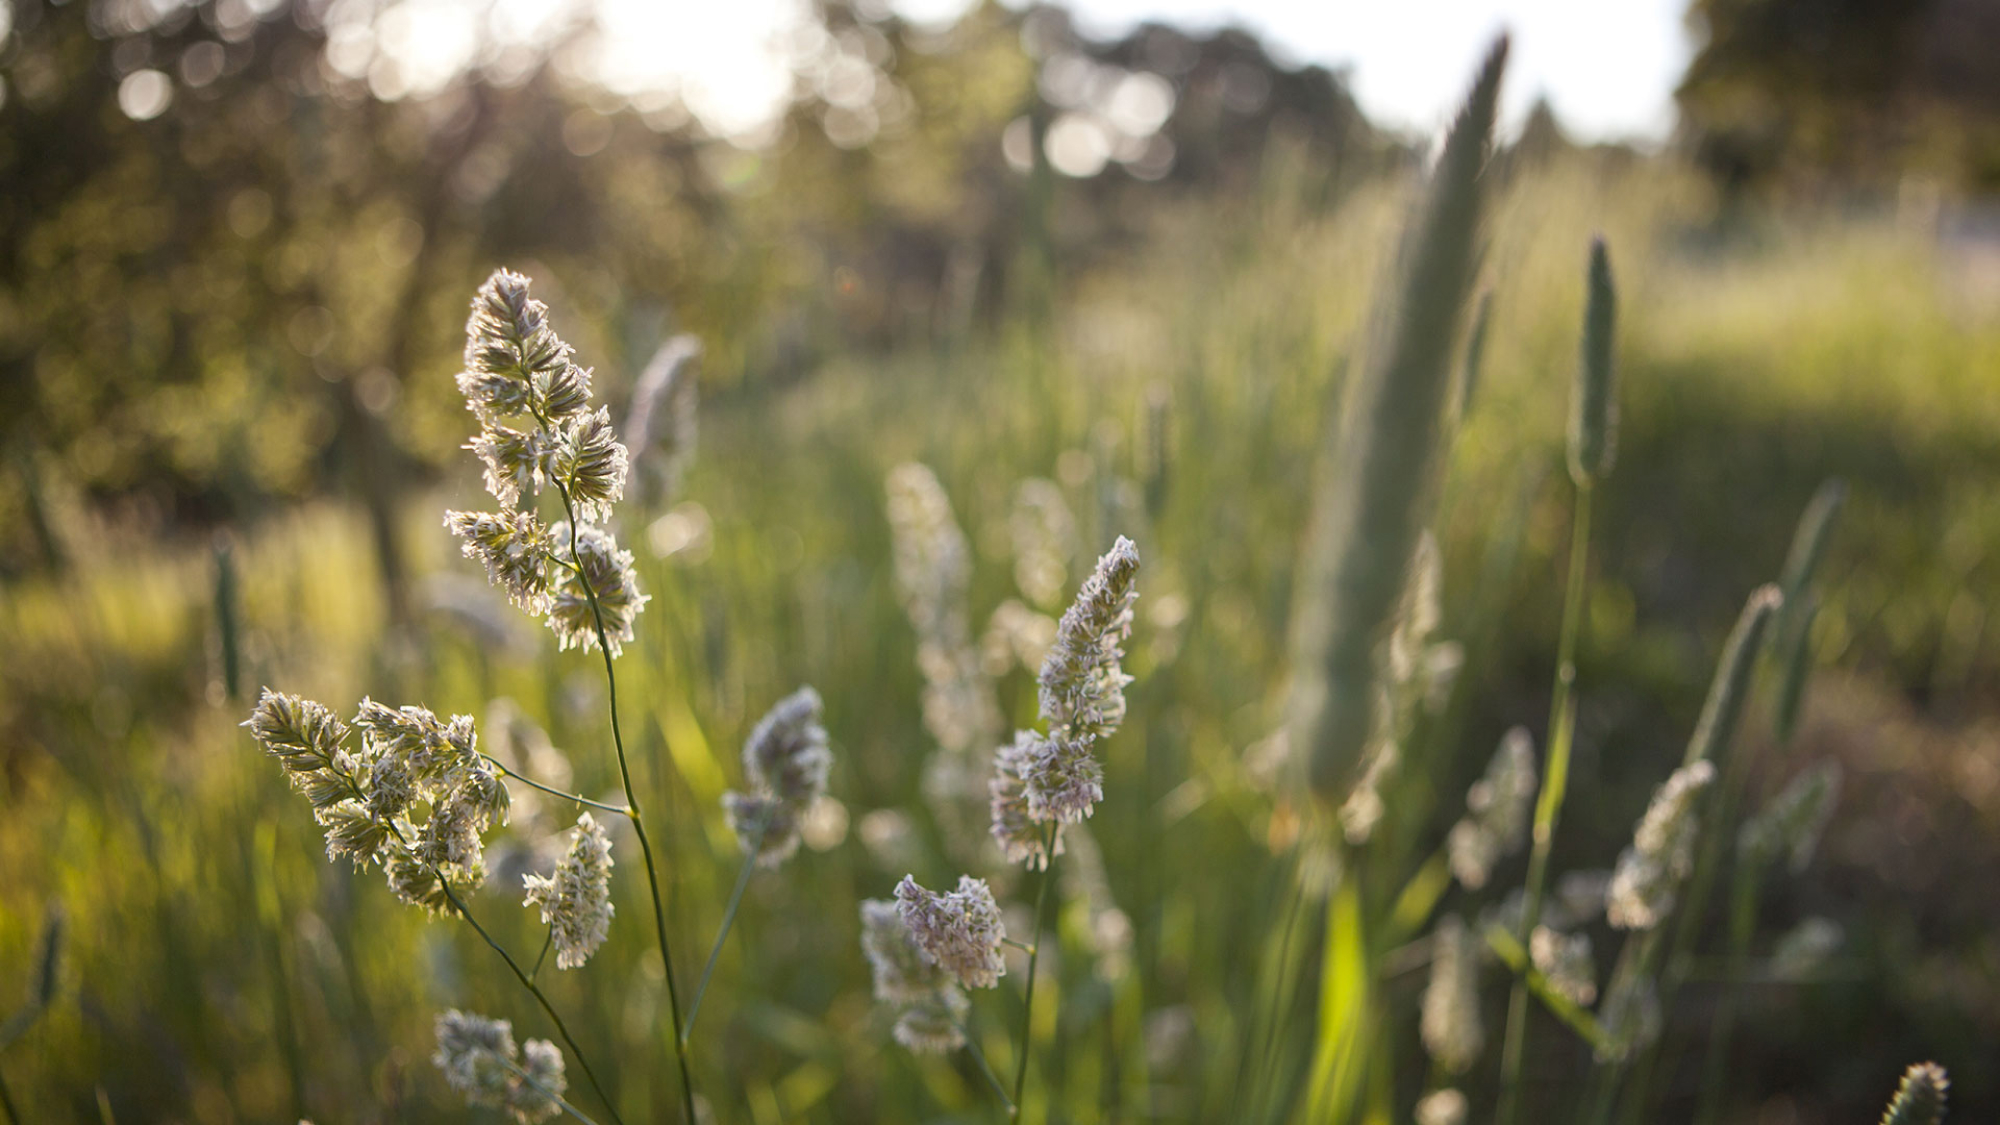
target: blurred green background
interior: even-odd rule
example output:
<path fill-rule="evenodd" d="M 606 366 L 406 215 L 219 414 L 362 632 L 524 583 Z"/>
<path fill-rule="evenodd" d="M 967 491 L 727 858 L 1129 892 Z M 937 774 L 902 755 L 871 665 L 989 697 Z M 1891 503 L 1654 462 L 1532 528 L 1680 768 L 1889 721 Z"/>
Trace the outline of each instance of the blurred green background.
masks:
<path fill-rule="evenodd" d="M 700 450 L 678 492 L 623 507 L 618 525 L 653 599 L 619 668 L 642 796 L 664 827 L 676 950 L 705 951 L 737 867 L 716 797 L 740 778 L 736 749 L 765 707 L 803 682 L 825 696 L 838 808 L 798 858 L 753 882 L 697 1037 L 697 1080 L 720 1121 L 990 1120 L 990 1096 L 970 1063 L 903 1053 L 871 1003 L 854 908 L 910 870 L 932 886 L 961 869 L 923 795 L 922 677 L 892 577 L 883 477 L 907 459 L 934 467 L 974 548 L 974 629 L 1018 590 L 1010 519 L 1023 481 L 1053 480 L 1074 517 L 1065 586 L 1120 532 L 1145 554 L 1129 721 L 1107 748 L 1106 800 L 1091 824 L 1103 879 L 1067 900 L 1059 974 L 1061 1051 L 1036 1070 L 1051 1120 L 1233 1120 L 1259 986 L 1307 794 L 1268 767 L 1287 682 L 1285 639 L 1310 466 L 1391 254 L 1423 143 L 1370 125 L 1333 72 L 1283 67 L 1249 35 L 1144 28 L 1115 43 L 1079 38 L 1058 10 L 978 6 L 946 31 L 831 2 L 787 116 L 757 145 L 711 137 L 677 105 L 621 102 L 559 66 L 570 29 L 530 54 L 487 58 L 429 97 L 388 99 L 328 60 L 348 29 L 321 3 L 7 2 L 0 65 L 0 1008 L 28 988 L 46 910 L 69 918 L 58 1000 L 0 1060 L 26 1121 L 472 1120 L 428 1064 L 432 1013 L 455 1005 L 515 1019 L 520 1037 L 549 1034 L 474 939 L 325 860 L 304 805 L 237 727 L 261 683 L 347 707 L 362 695 L 488 718 L 503 697 L 568 755 L 583 793 L 614 789 L 598 668 L 510 611 L 442 531 L 441 511 L 481 499 L 454 374 L 470 292 L 497 265 L 527 272 L 614 410 L 671 334 L 700 338 Z M 1483 281 L 1494 307 L 1482 379 L 1440 488 L 1446 637 L 1486 631 L 1459 683 L 1463 729 L 1436 778 L 1438 836 L 1506 726 L 1545 727 L 1568 515 L 1561 446 L 1589 235 L 1606 233 L 1621 280 L 1622 454 L 1599 499 L 1576 764 L 1556 869 L 1607 866 L 1686 739 L 1723 636 L 1748 590 L 1778 573 L 1797 513 L 1828 476 L 1852 490 L 1827 564 L 1804 733 L 1780 758 L 1761 695 L 1743 739 L 1761 795 L 1814 759 L 1841 761 L 1849 782 L 1815 866 L 1772 890 L 1759 944 L 1811 915 L 1840 923 L 1844 947 L 1813 980 L 1746 984 L 1726 1121 L 1867 1121 L 1904 1063 L 1934 1057 L 1952 1069 L 1957 1121 L 2000 1114 L 2000 755 L 2000 269 L 2000 113 L 1987 72 L 1913 49 L 1900 72 L 1867 44 L 2000 41 L 1991 5 L 1701 4 L 1711 43 L 1688 73 L 1680 135 L 1663 153 L 1571 142 L 1545 107 L 1499 153 Z M 648 907 L 623 840 L 613 938 L 585 972 L 554 974 L 551 994 L 636 1120 L 670 1103 L 660 968 L 640 930 Z M 1100 76 L 1160 75 L 1173 93 L 1154 133 L 1086 176 L 1049 160 L 1051 67 L 1081 62 Z M 1696 981 L 1677 1010 L 1661 1087 L 1664 1120 L 1691 1117 L 1716 981 Z M 1561 1106 L 1589 1056 L 1548 1031 L 1531 1066 L 1530 1105 Z M 475 904 L 517 951 L 540 936 L 500 876 Z M 1010 722 L 1033 721 L 1032 673 L 1011 665 L 997 682 Z M 1017 1008 L 989 994 L 978 1009 L 999 1060 Z M 872 86 L 866 131 L 833 75 L 860 67 Z M 547 805 L 511 829 L 525 849 L 560 826 Z M 1412 1098 L 1425 1073 L 1413 1032 L 1396 1063 Z M 1412 973 L 1382 990 L 1406 1014 L 1423 982 Z M 1522 553 L 1500 582 L 1485 561 L 1516 536 Z M 1769 8 L 1822 36 L 1774 35 Z M 1130 934 L 1103 937 L 1107 893 Z M 1474 1074 L 1465 1088 L 1483 1106 L 1498 1075 Z"/>

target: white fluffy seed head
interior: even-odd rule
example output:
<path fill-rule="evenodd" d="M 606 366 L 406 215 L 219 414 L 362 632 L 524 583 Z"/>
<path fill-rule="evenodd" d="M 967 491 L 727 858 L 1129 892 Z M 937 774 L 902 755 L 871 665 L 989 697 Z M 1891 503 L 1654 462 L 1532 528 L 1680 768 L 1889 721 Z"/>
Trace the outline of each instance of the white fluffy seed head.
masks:
<path fill-rule="evenodd" d="M 1530 955 L 1535 968 L 1541 972 L 1555 991 L 1581 1007 L 1587 1007 L 1595 1002 L 1597 991 L 1592 944 L 1588 933 L 1565 934 L 1545 926 L 1537 926 L 1530 939 Z"/>
<path fill-rule="evenodd" d="M 1433 953 L 1430 978 L 1421 1002 L 1420 1025 L 1421 1039 L 1433 1059 L 1448 1073 L 1464 1073 L 1476 1063 L 1485 1043 L 1478 1002 L 1478 945 L 1457 915 L 1446 915 L 1433 932 Z"/>
<path fill-rule="evenodd" d="M 1133 542 L 1121 535 L 1097 564 L 1058 623 L 1056 638 L 1044 660 L 1038 679 L 1041 717 L 1049 723 L 1049 736 L 1094 739 L 1107 736 L 1121 723 L 1125 713 L 1124 686 L 1131 681 L 1121 670 L 1122 644 L 1130 633 L 1140 559 Z"/>
<path fill-rule="evenodd" d="M 962 875 L 956 891 L 943 893 L 928 891 L 907 875 L 895 889 L 900 913 L 920 951 L 967 988 L 993 988 L 1006 969 L 999 949 L 1006 933 L 1000 912 L 986 881 Z"/>
<path fill-rule="evenodd" d="M 605 940 L 615 909 L 610 899 L 610 878 L 614 863 L 608 836 L 589 811 L 579 814 L 568 849 L 551 876 L 524 875 L 524 906 L 539 907 L 541 921 L 550 928 L 551 941 L 556 951 L 558 969 L 580 968 Z"/>
<path fill-rule="evenodd" d="M 1466 802 L 1467 813 L 1453 828 L 1446 839 L 1450 864 L 1456 878 L 1469 891 L 1484 887 L 1496 862 L 1525 844 L 1530 809 L 1536 792 L 1537 780 L 1532 738 L 1524 728 L 1515 727 L 1504 736 L 1483 777 L 1469 789 Z"/>
<path fill-rule="evenodd" d="M 1699 832 L 1698 800 L 1716 776 L 1713 766 L 1704 759 L 1677 770 L 1659 787 L 1636 829 L 1633 844 L 1620 855 L 1607 894 L 1606 917 L 1614 927 L 1635 930 L 1652 929 L 1675 907 L 1679 886 L 1690 873 Z"/>
<path fill-rule="evenodd" d="M 742 758 L 749 793 L 725 792 L 722 801 L 731 826 L 746 853 L 754 850 L 763 866 L 776 866 L 795 852 L 800 842 L 799 829 L 808 809 L 825 793 L 832 760 L 827 733 L 821 722 L 822 700 L 814 689 L 806 685 L 778 702 L 760 721 L 745 742 Z"/>
<path fill-rule="evenodd" d="M 548 626 L 559 638 L 559 649 L 579 648 L 587 650 L 599 647 L 598 614 L 602 616 L 604 637 L 614 658 L 634 636 L 634 622 L 651 597 L 640 592 L 631 551 L 620 549 L 614 536 L 599 528 L 585 525 L 577 530 L 573 543 L 568 521 L 554 524 L 550 532 L 555 558 L 569 566 L 558 566 L 551 571 L 551 602 L 547 618 Z M 595 612 L 590 601 L 593 592 L 596 600 Z"/>
<path fill-rule="evenodd" d="M 547 1040 L 530 1040 L 517 1050 L 509 1022 L 453 1009 L 438 1015 L 435 1022 L 437 1046 L 432 1059 L 452 1088 L 460 1092 L 469 1104 L 504 1110 L 518 1125 L 534 1125 L 562 1112 L 556 1100 L 567 1088 L 561 1052 Z"/>

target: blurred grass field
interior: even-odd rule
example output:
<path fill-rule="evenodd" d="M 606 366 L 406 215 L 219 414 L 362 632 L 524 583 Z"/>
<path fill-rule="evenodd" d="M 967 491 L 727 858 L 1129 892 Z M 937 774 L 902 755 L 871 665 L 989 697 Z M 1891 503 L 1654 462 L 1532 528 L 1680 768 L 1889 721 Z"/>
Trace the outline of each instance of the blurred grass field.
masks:
<path fill-rule="evenodd" d="M 1106 800 L 1090 825 L 1130 946 L 1100 939 L 1088 901 L 1065 899 L 1061 1002 L 1037 1010 L 1066 1046 L 1037 1081 L 1049 1120 L 1232 1120 L 1304 793 L 1262 767 L 1285 698 L 1288 613 L 1310 469 L 1343 368 L 1386 269 L 1406 184 L 1376 182 L 1330 206 L 1280 166 L 1226 207 L 1161 208 L 1144 239 L 1091 269 L 1045 318 L 1019 310 L 994 328 L 825 362 L 788 383 L 737 384 L 706 397 L 697 462 L 672 506 L 620 516 L 652 601 L 620 666 L 641 796 L 664 826 L 676 950 L 706 949 L 736 865 L 716 797 L 741 776 L 736 750 L 763 709 L 803 682 L 824 696 L 841 809 L 796 860 L 756 879 L 706 1005 L 696 1078 L 720 1122 L 987 1120 L 991 1094 L 963 1059 L 921 1060 L 894 1047 L 870 999 L 854 909 L 908 871 L 933 884 L 954 869 L 918 785 L 926 755 L 914 637 L 894 594 L 882 480 L 907 459 L 935 467 L 975 548 L 974 624 L 1016 592 L 1007 522 L 1020 481 L 1056 480 L 1080 529 L 1067 583 L 1119 532 L 1145 553 L 1129 720 L 1106 750 Z M 1825 914 L 1847 930 L 1835 971 L 1812 983 L 1757 985 L 1745 1016 L 1729 1121 L 1865 1121 L 1904 1062 L 1931 1056 L 1951 1067 L 1956 1121 L 2000 1114 L 2000 906 L 1985 892 L 2000 876 L 2000 658 L 1989 624 L 2000 576 L 2000 311 L 1965 298 L 1966 249 L 1892 213 L 1746 214 L 1719 228 L 1700 183 L 1668 163 L 1582 156 L 1508 171 L 1483 272 L 1495 308 L 1484 371 L 1440 494 L 1447 638 L 1494 622 L 1461 682 L 1466 716 L 1430 833 L 1440 835 L 1505 727 L 1544 728 L 1568 509 L 1557 487 L 1587 237 L 1605 231 L 1621 262 L 1622 454 L 1604 491 L 1580 669 L 1582 715 L 1558 869 L 1606 865 L 1685 739 L 1724 633 L 1748 589 L 1778 573 L 1796 515 L 1826 477 L 1852 490 L 1828 565 L 1805 732 L 1781 764 L 1757 709 L 1745 740 L 1764 793 L 1810 758 L 1839 758 L 1851 779 L 1818 864 L 1773 891 L 1767 929 Z M 47 1120 L 352 1122 L 467 1119 L 428 1064 L 432 1013 L 456 1006 L 512 1017 L 523 1034 L 546 1033 L 463 928 L 431 922 L 324 857 L 303 805 L 237 724 L 260 683 L 332 701 L 371 696 L 482 717 L 507 697 L 567 752 L 586 795 L 615 788 L 596 666 L 508 611 L 438 525 L 479 490 L 468 456 L 454 480 L 402 509 L 425 610 L 389 621 L 361 514 L 325 500 L 226 535 L 241 594 L 242 677 L 226 694 L 210 541 L 135 541 L 78 524 L 70 572 L 1 593 L 0 994 L 27 980 L 46 904 L 70 917 L 64 1000 L 0 1060 L 18 1100 Z M 623 1105 L 670 1104 L 660 967 L 642 933 L 647 908 L 628 840 L 619 842 L 618 921 L 590 973 L 554 974 L 550 994 L 597 1057 Z M 517 951 L 540 936 L 498 877 L 473 905 Z M 1013 1004 L 982 996 L 976 1019 L 996 1065 L 1007 1066 Z M 1531 1100 L 1584 1070 L 1580 1049 L 1537 1058 Z M 582 293 L 554 319 L 574 339 L 614 335 Z M 1016 667 L 999 682 L 1010 722 L 1034 718 L 1033 675 Z M 1485 563 L 1493 540 L 1520 532 L 1524 549 L 1502 585 Z M 1414 1096 L 1425 1064 L 1412 1032 L 1391 1065 Z M 1679 1013 L 1698 1042 L 1715 990 L 1696 983 Z M 1386 981 L 1384 1003 L 1409 1011 L 1419 978 Z M 448 381 L 454 360 L 440 353 L 416 377 Z M 1691 1108 L 1693 1089 L 1671 1079 L 1663 1105 Z M 615 400 L 636 372 L 598 370 Z M 516 810 L 520 833 L 554 827 Z"/>

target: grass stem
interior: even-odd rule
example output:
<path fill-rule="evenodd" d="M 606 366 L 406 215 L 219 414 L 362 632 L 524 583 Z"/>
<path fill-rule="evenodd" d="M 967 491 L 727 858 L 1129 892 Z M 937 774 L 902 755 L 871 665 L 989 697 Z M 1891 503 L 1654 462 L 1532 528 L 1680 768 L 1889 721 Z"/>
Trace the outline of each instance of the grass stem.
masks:
<path fill-rule="evenodd" d="M 692 997 L 681 1032 L 681 1046 L 685 1048 L 692 1033 L 694 1023 L 727 937 L 734 923 L 749 881 L 754 872 L 768 827 L 767 823 L 759 827 L 746 855 L 725 910 L 725 914 Z"/>
<path fill-rule="evenodd" d="M 626 814 L 632 823 L 646 869 L 670 1009 L 674 1051 L 681 1081 L 683 1108 L 687 1125 L 697 1122 L 692 1081 L 687 1060 L 681 1012 L 657 870 L 632 781 L 618 716 L 616 679 L 612 655 L 597 594 L 581 564 L 575 511 L 568 487 L 558 480 L 555 484 L 570 523 L 570 547 L 572 562 L 591 608 L 607 681 L 607 702 L 616 755 L 626 802 Z"/>
<path fill-rule="evenodd" d="M 1592 507 L 1593 487 L 1587 478 L 1577 483 L 1566 589 L 1551 710 L 1551 730 L 1544 781 L 1536 806 L 1531 856 L 1524 892 L 1524 907 L 1517 941 L 1525 948 L 1539 920 L 1551 848 L 1567 786 L 1575 715 L 1574 690 L 1576 649 L 1582 621 Z M 1502 1086 L 1497 1120 L 1502 1125 L 1512 1125 L 1517 1120 L 1527 1032 L 1528 988 L 1525 979 L 1517 979 L 1511 993 L 1502 1067 Z"/>
<path fill-rule="evenodd" d="M 1049 887 L 1054 880 L 1054 865 L 1058 824 L 1050 823 L 1043 851 L 1046 861 L 1038 891 L 1033 926 L 1035 940 L 1029 954 L 1024 999 L 1020 1048 L 1009 1111 L 1011 1117 L 1019 1117 L 1031 1050 L 1033 1005 L 1037 975 L 1039 949 L 1044 926 Z"/>

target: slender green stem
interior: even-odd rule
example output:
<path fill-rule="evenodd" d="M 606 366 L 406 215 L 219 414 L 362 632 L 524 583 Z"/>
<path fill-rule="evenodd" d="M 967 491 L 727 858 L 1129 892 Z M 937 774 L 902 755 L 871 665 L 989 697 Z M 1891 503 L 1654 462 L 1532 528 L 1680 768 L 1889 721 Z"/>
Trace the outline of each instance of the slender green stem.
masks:
<path fill-rule="evenodd" d="M 1001 1099 L 1011 1116 L 1017 1112 L 1015 1104 L 980 1047 L 976 1038 L 966 1024 L 955 1022 L 968 1050 L 974 1058 L 983 1074 L 995 1092 Z"/>
<path fill-rule="evenodd" d="M 586 1125 L 598 1125 L 591 1118 L 566 1101 L 558 1094 L 544 1085 L 510 1059 L 495 1056 L 511 1071 L 525 1083 L 539 1093 L 548 1098 L 562 1110 Z"/>
<path fill-rule="evenodd" d="M 1609 1039 L 1600 1022 L 1589 1012 L 1558 991 L 1543 973 L 1534 967 L 1527 952 L 1505 928 L 1494 926 L 1486 932 L 1487 944 L 1517 977 L 1548 1010 L 1595 1049 L 1602 1050 L 1609 1046 Z"/>
<path fill-rule="evenodd" d="M 10 1091 L 4 1080 L 0 1078 L 0 1110 L 4 1110 L 9 1125 L 20 1125 L 21 1118 Z"/>
<path fill-rule="evenodd" d="M 568 488 L 559 481 L 555 484 L 570 524 L 570 546 L 572 562 L 590 605 L 607 681 L 607 702 L 616 755 L 630 820 L 646 867 L 670 1008 L 674 1052 L 681 1080 L 683 1107 L 687 1125 L 697 1125 L 693 1086 L 687 1059 L 680 1005 L 656 864 L 640 811 L 619 724 L 615 670 L 598 596 L 581 563 L 574 507 Z"/>
<path fill-rule="evenodd" d="M 1524 892 L 1524 906 L 1518 940 L 1525 947 L 1539 921 L 1550 853 L 1566 789 L 1574 722 L 1575 653 L 1581 626 L 1587 571 L 1593 488 L 1586 481 L 1577 486 L 1557 667 L 1551 705 L 1550 739 L 1543 785 L 1537 802 L 1530 862 Z M 1525 1052 L 1529 992 L 1525 979 L 1516 979 L 1511 995 L 1502 1067 L 1502 1087 L 1497 1121 L 1502 1125 L 1513 1125 L 1518 1115 Z"/>
<path fill-rule="evenodd" d="M 755 869 L 768 827 L 768 821 L 759 826 L 748 850 L 725 910 L 725 914 L 690 1003 L 681 1032 L 681 1044 L 684 1049 L 691 1035 L 694 1023 L 727 937 L 734 923 L 749 881 Z"/>
<path fill-rule="evenodd" d="M 1009 1106 L 1010 1116 L 1019 1117 L 1031 1050 L 1033 1005 L 1037 975 L 1039 947 L 1041 943 L 1049 888 L 1054 879 L 1053 868 L 1059 824 L 1051 823 L 1044 841 L 1045 866 L 1037 896 L 1033 927 L 1035 940 L 1029 956 L 1025 989 L 1021 1039 L 1012 1095 Z"/>
<path fill-rule="evenodd" d="M 434 876 L 458 915 L 468 923 L 483 941 L 499 955 L 520 982 L 534 997 L 555 1026 L 558 1033 L 579 1063 L 592 1087 L 611 1115 L 613 1121 L 623 1125 L 615 1105 L 603 1088 L 579 1046 L 547 997 L 515 960 L 477 921 L 452 889 L 450 883 L 434 865 L 430 865 Z"/>
<path fill-rule="evenodd" d="M 596 801 L 551 787 L 519 773 L 493 757 L 482 752 L 479 756 L 498 769 L 501 773 L 530 787 L 572 803 L 623 816 L 630 816 L 630 810 L 624 807 Z"/>
<path fill-rule="evenodd" d="M 537 957 L 533 968 L 530 973 L 530 979 L 537 979 L 540 971 L 552 946 L 553 934 L 553 928 L 549 927 L 545 935 L 545 940 Z"/>
<path fill-rule="evenodd" d="M 578 1063 L 599 1099 L 604 1103 L 614 1122 L 624 1125 L 615 1105 L 597 1078 L 584 1053 L 551 1003 L 529 975 L 525 973 L 508 951 L 484 929 L 453 890 L 450 882 L 436 864 L 425 863 L 454 910 L 490 948 L 498 954 L 519 981 L 537 1001 Z M 334 772 L 355 796 L 365 804 L 365 795 L 351 774 L 334 759 L 329 759 L 326 767 Z M 394 822 L 386 822 L 389 829 L 407 851 L 410 843 Z"/>
<path fill-rule="evenodd" d="M 1010 938 L 1002 937 L 1001 942 L 1003 945 L 1011 947 L 1026 953 L 1032 954 L 1035 950 L 1035 946 L 1017 941 Z"/>

